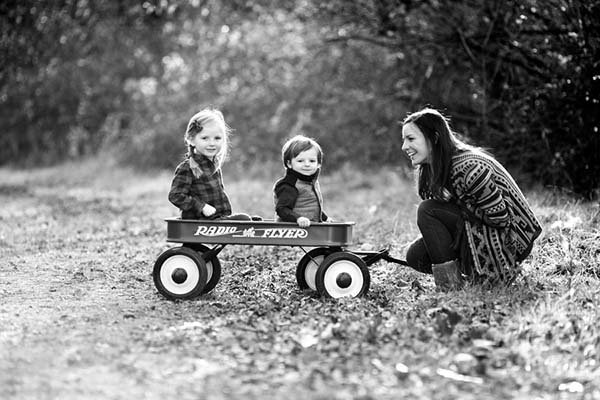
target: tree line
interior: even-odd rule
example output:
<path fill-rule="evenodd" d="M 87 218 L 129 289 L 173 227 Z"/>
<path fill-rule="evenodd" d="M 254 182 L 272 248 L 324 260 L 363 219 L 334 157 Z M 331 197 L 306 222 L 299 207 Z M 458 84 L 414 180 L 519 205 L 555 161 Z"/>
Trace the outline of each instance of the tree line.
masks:
<path fill-rule="evenodd" d="M 212 105 L 221 108 L 233 129 L 231 162 L 243 167 L 278 157 L 280 145 L 290 135 L 301 132 L 319 139 L 326 151 L 328 167 L 334 168 L 349 162 L 364 167 L 402 162 L 398 123 L 407 113 L 431 104 L 452 118 L 452 126 L 472 143 L 486 147 L 524 180 L 562 188 L 587 198 L 597 197 L 599 184 L 600 2 L 581 0 L 516 0 L 479 2 L 471 0 L 333 0 L 326 2 L 306 0 L 194 1 L 152 0 L 135 2 L 102 0 L 22 1 L 9 0 L 0 4 L 0 164 L 41 165 L 93 154 L 101 150 L 114 152 L 122 162 L 141 167 L 172 168 L 183 153 L 182 136 L 188 119 L 200 106 Z"/>

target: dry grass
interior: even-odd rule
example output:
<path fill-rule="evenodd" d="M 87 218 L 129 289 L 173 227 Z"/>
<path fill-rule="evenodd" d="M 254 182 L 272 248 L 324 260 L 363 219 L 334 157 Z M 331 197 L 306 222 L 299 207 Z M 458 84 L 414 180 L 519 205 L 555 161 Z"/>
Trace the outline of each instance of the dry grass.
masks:
<path fill-rule="evenodd" d="M 152 283 L 151 270 L 157 255 L 167 247 L 163 218 L 177 212 L 166 200 L 171 173 L 143 175 L 97 160 L 34 171 L 0 170 L 0 399 L 157 399 L 167 397 L 186 399 L 272 398 L 335 399 L 510 399 L 600 399 L 600 239 L 598 207 L 545 193 L 531 194 L 532 203 L 546 230 L 526 263 L 524 277 L 511 287 L 488 290 L 474 286 L 453 294 L 435 293 L 431 278 L 381 261 L 371 267 L 372 287 L 366 298 L 329 300 L 297 290 L 293 269 L 302 253 L 286 247 L 229 246 L 220 255 L 224 276 L 213 292 L 194 301 L 170 302 L 159 296 Z M 328 213 L 337 220 L 355 220 L 354 246 L 370 249 L 391 245 L 398 254 L 417 233 L 413 217 L 417 200 L 412 185 L 391 170 L 369 171 L 346 170 L 321 177 Z M 236 210 L 272 216 L 271 179 L 258 178 L 235 182 L 225 168 L 226 184 Z M 419 282 L 409 290 L 397 285 L 400 278 Z"/>

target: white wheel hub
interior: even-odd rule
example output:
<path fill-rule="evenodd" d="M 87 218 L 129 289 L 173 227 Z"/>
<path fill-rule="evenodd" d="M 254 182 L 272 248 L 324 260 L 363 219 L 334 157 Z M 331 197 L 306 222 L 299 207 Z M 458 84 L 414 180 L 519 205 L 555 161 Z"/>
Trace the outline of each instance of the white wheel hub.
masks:
<path fill-rule="evenodd" d="M 317 271 L 319 267 L 323 261 L 325 257 L 323 254 L 318 256 L 314 257 L 308 262 L 304 271 L 304 277 L 306 282 L 310 289 L 317 291 L 315 279 Z"/>
<path fill-rule="evenodd" d="M 324 285 L 327 291 L 332 298 L 337 298 L 349 296 L 354 297 L 358 296 L 364 284 L 364 278 L 361 269 L 353 262 L 349 260 L 340 260 L 331 264 L 327 269 L 324 275 Z M 340 278 L 343 278 L 348 283 L 343 285 L 344 287 L 338 283 Z"/>
<path fill-rule="evenodd" d="M 179 255 L 174 255 L 165 260 L 160 269 L 160 280 L 165 289 L 174 294 L 179 295 L 183 295 L 189 293 L 197 286 L 199 279 L 199 271 L 195 261 L 185 255 L 177 254 Z M 179 283 L 174 280 L 173 275 L 180 272 L 182 276 L 181 270 L 185 271 L 185 279 Z M 210 272 L 212 273 L 212 268 L 210 268 Z"/>
<path fill-rule="evenodd" d="M 208 261 L 204 264 L 206 265 L 207 279 L 206 281 L 208 282 L 211 280 L 213 273 L 213 268 L 212 261 Z"/>

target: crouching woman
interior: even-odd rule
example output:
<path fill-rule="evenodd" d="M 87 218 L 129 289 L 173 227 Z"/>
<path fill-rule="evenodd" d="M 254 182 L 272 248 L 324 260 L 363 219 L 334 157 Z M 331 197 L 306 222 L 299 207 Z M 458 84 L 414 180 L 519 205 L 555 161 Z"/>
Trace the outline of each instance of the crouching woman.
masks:
<path fill-rule="evenodd" d="M 478 148 L 468 145 L 457 138 L 451 129 L 448 121 L 438 110 L 427 108 L 411 114 L 402 123 L 402 148 L 416 168 L 418 193 L 422 200 L 417 209 L 417 225 L 422 235 L 408 247 L 406 258 L 409 265 L 420 272 L 432 274 L 437 288 L 444 291 L 461 288 L 465 279 L 493 285 L 512 282 L 519 273 L 519 264 L 530 254 L 534 241 L 541 233 L 541 226 L 522 192 L 506 169 L 490 154 Z"/>

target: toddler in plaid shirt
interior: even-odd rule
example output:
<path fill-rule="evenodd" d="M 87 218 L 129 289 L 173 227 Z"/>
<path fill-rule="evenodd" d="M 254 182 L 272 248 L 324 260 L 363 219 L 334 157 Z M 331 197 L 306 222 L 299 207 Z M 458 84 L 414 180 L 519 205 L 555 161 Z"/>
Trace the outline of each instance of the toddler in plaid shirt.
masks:
<path fill-rule="evenodd" d="M 232 214 L 232 210 L 230 200 L 224 189 L 221 168 L 227 153 L 229 128 L 224 120 L 223 114 L 218 109 L 206 108 L 194 115 L 189 121 L 185 134 L 185 141 L 188 147 L 186 159 L 177 166 L 168 197 L 170 202 L 181 210 L 181 218 L 186 219 L 216 219 L 249 220 L 253 219 L 248 215 L 243 213 Z"/>

